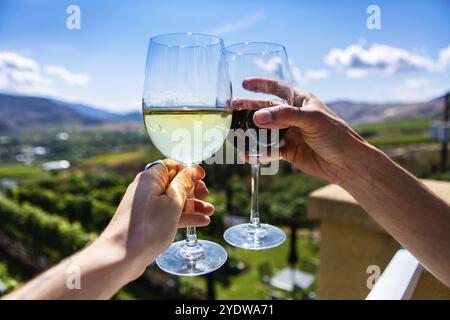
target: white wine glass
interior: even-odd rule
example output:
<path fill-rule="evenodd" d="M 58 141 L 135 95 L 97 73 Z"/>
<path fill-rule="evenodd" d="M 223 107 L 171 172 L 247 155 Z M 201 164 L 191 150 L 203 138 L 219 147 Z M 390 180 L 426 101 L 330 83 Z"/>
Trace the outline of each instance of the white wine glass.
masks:
<path fill-rule="evenodd" d="M 208 35 L 191 33 L 175 33 L 156 36 L 150 39 L 147 58 L 143 96 L 143 110 L 145 126 L 153 145 L 167 157 L 182 163 L 184 167 L 191 167 L 213 156 L 223 145 L 231 125 L 232 115 L 229 105 L 231 98 L 231 84 L 229 79 L 223 42 L 220 38 Z M 156 263 L 163 270 L 174 275 L 193 276 L 209 273 L 221 267 L 227 259 L 227 253 L 223 247 L 211 241 L 197 240 L 196 227 L 188 227 L 185 240 L 174 243 L 156 259 Z M 193 213 L 193 195 L 188 195 L 184 209 Z"/>
<path fill-rule="evenodd" d="M 268 106 L 272 103 L 292 103 L 293 93 L 291 86 L 291 73 L 287 53 L 285 47 L 279 44 L 263 42 L 246 42 L 227 46 L 226 50 L 229 72 L 232 85 L 234 102 L 232 128 L 234 130 L 233 143 L 238 150 L 245 153 L 251 161 L 251 203 L 250 222 L 233 226 L 225 231 L 224 238 L 228 243 L 239 248 L 255 250 L 268 249 L 278 246 L 285 241 L 286 235 L 281 229 L 275 226 L 261 223 L 258 204 L 259 190 L 260 163 L 259 158 L 265 154 L 272 154 L 278 151 L 286 130 L 270 130 L 258 128 L 253 121 L 253 116 L 257 109 L 250 109 L 254 102 L 269 101 Z M 282 83 L 286 90 L 283 100 L 278 96 L 248 91 L 243 88 L 243 81 L 250 78 L 270 78 Z M 237 108 L 238 103 L 246 106 L 241 109 Z M 239 130 L 244 133 L 239 137 Z"/>

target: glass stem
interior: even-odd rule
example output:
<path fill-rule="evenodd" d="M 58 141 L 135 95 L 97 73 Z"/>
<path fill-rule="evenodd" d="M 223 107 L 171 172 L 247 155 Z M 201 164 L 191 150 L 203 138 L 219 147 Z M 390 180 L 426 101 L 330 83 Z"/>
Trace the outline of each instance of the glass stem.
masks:
<path fill-rule="evenodd" d="M 186 244 L 189 246 L 193 246 L 197 245 L 198 242 L 196 232 L 196 227 L 187 227 L 186 230 Z"/>
<path fill-rule="evenodd" d="M 186 230 L 186 237 L 185 241 L 187 246 L 192 247 L 197 246 L 198 242 L 196 231 L 196 227 L 187 227 Z M 189 191 L 186 198 L 185 207 L 185 212 L 189 214 L 193 214 L 195 213 L 194 202 L 194 197 L 192 191 Z M 191 164 L 183 164 L 183 168 L 188 168 L 194 166 Z"/>
<path fill-rule="evenodd" d="M 256 228 L 260 227 L 259 211 L 258 206 L 259 186 L 260 166 L 259 162 L 255 164 L 251 164 L 251 209 L 250 222 L 251 226 Z"/>

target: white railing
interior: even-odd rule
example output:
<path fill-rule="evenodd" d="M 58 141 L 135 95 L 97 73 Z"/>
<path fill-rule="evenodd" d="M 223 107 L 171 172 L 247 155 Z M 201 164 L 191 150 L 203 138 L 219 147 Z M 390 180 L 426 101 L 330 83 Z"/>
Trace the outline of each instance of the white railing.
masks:
<path fill-rule="evenodd" d="M 399 249 L 393 257 L 384 271 L 370 292 L 366 299 L 367 300 L 409 300 L 411 297 L 414 291 L 418 281 L 423 271 L 423 268 L 415 257 L 405 249 Z"/>

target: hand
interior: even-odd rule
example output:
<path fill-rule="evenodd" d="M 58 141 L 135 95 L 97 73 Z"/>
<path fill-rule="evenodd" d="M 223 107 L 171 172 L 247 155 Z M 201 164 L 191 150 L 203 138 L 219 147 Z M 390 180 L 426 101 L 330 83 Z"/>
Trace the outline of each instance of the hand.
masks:
<path fill-rule="evenodd" d="M 167 248 L 174 239 L 178 227 L 207 225 L 214 208 L 211 204 L 201 201 L 207 196 L 208 191 L 201 179 L 205 176 L 204 170 L 199 166 L 192 168 L 182 169 L 180 165 L 170 160 L 164 160 L 165 166 L 159 164 L 152 166 L 149 170 L 139 173 L 128 188 L 112 220 L 100 237 L 90 245 L 35 278 L 3 298 L 12 299 L 109 299 L 124 285 L 140 276 L 151 261 Z M 72 290 L 67 287 L 68 268 L 72 266 L 76 266 L 81 270 L 80 279 L 80 290 Z M 198 198 L 194 200 L 195 213 L 188 214 L 183 211 L 186 195 L 193 193 Z"/>
<path fill-rule="evenodd" d="M 255 113 L 253 119 L 256 125 L 262 128 L 275 129 L 289 128 L 284 137 L 285 146 L 281 148 L 278 158 L 284 159 L 290 162 L 297 168 L 309 174 L 315 175 L 334 183 L 339 183 L 339 174 L 346 165 L 353 159 L 357 159 L 359 150 L 358 144 L 366 144 L 362 138 L 322 102 L 312 94 L 301 90 L 294 90 L 294 98 L 291 97 L 292 90 L 284 84 L 275 80 L 260 78 L 253 78 L 243 81 L 243 87 L 247 90 L 275 95 L 287 101 L 293 101 L 293 105 L 281 104 L 271 101 L 244 99 L 240 99 L 233 102 L 233 109 L 262 109 Z M 272 159 L 277 158 L 277 155 L 267 155 Z"/>
<path fill-rule="evenodd" d="M 177 228 L 189 226 L 205 226 L 209 224 L 210 220 L 209 216 L 213 214 L 214 206 L 201 200 L 208 196 L 208 190 L 202 180 L 206 174 L 200 166 L 182 169 L 181 165 L 171 160 L 164 160 L 165 165 L 154 165 L 149 170 L 139 173 L 128 188 L 113 218 L 100 238 L 105 240 L 119 248 L 128 265 L 127 269 L 130 270 L 130 281 L 138 277 L 152 261 L 172 243 L 175 237 Z M 184 207 L 186 195 L 193 192 L 195 196 L 194 205 L 195 213 L 186 213 Z"/>
<path fill-rule="evenodd" d="M 243 87 L 248 90 L 275 95 L 287 101 L 293 100 L 293 105 L 276 105 L 272 102 L 260 100 L 238 100 L 233 102 L 234 108 L 261 109 L 254 113 L 254 123 L 260 127 L 274 129 L 290 128 L 284 137 L 286 144 L 280 151 L 282 157 L 306 173 L 316 175 L 339 185 L 351 194 L 372 218 L 415 256 L 426 268 L 447 285 L 450 285 L 449 267 L 450 263 L 450 207 L 446 202 L 439 198 L 413 176 L 389 159 L 384 153 L 367 143 L 341 119 L 316 97 L 309 93 L 301 90 L 294 90 L 294 99 L 291 99 L 290 90 L 286 85 L 272 79 L 253 78 L 243 81 Z"/>

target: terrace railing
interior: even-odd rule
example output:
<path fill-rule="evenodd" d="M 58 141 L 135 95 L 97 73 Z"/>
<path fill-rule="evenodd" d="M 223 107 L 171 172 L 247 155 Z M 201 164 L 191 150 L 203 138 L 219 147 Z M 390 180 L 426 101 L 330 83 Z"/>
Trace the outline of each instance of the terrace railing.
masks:
<path fill-rule="evenodd" d="M 423 268 L 415 257 L 405 249 L 402 248 L 397 251 L 380 277 L 376 282 L 366 299 L 367 300 L 409 300 L 412 296 L 423 271 Z"/>
<path fill-rule="evenodd" d="M 320 220 L 320 264 L 318 273 L 318 299 L 450 299 L 450 289 L 438 280 L 421 266 L 417 260 L 377 224 L 359 205 L 351 195 L 337 185 L 329 185 L 312 192 L 309 197 L 308 208 L 309 217 Z M 450 182 L 423 180 L 423 182 L 439 196 L 450 203 Z"/>

